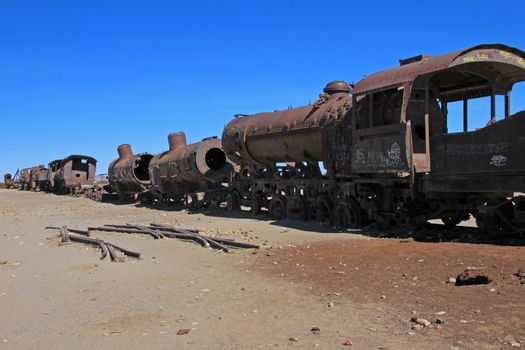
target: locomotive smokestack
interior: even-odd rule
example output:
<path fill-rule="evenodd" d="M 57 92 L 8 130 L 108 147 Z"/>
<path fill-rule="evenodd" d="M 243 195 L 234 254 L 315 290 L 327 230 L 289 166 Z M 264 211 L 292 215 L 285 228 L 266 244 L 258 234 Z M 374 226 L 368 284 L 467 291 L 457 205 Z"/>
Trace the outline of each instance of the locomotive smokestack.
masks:
<path fill-rule="evenodd" d="M 121 144 L 117 149 L 119 156 L 120 159 L 128 157 L 133 155 L 132 149 L 130 145 L 128 144 Z"/>
<path fill-rule="evenodd" d="M 173 150 L 182 145 L 187 145 L 186 136 L 184 132 L 176 132 L 174 133 L 170 133 L 168 136 L 169 150 Z"/>
<path fill-rule="evenodd" d="M 351 90 L 351 89 L 347 82 L 337 80 L 339 81 L 335 81 L 329 82 L 323 90 L 326 94 L 332 95 L 338 93 L 342 93 L 349 94 Z"/>

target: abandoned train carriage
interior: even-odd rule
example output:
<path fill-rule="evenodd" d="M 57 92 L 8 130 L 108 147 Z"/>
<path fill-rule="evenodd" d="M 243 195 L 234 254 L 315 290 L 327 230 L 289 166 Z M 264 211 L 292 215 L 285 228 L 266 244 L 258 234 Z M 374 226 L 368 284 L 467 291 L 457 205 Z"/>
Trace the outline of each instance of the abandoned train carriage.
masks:
<path fill-rule="evenodd" d="M 248 204 L 254 212 L 266 209 L 272 218 L 311 218 L 334 222 L 340 226 L 358 226 L 367 221 L 390 223 L 421 223 L 433 218 L 441 218 L 446 224 L 453 225 L 473 214 L 481 228 L 489 230 L 505 227 L 521 231 L 525 225 L 522 197 L 513 197 L 513 192 L 525 192 L 525 163 L 520 153 L 524 151 L 525 112 L 511 114 L 510 93 L 514 84 L 525 80 L 525 53 L 515 48 L 496 44 L 479 46 L 440 56 L 419 56 L 401 61 L 398 67 L 373 74 L 359 81 L 351 90 L 341 81 L 328 84 L 319 100 L 312 105 L 282 111 L 237 117 L 224 128 L 223 142 L 227 156 L 241 166 L 241 171 L 233 178 L 227 204 L 231 210 Z M 469 99 L 490 96 L 490 107 L 481 118 L 487 118 L 487 126 L 478 130 L 468 130 Z M 447 133 L 448 103 L 463 100 L 464 132 Z M 496 95 L 504 96 L 505 119 L 496 121 Z M 319 162 L 327 169 L 326 175 L 322 174 Z"/>
<path fill-rule="evenodd" d="M 55 173 L 54 182 L 54 191 L 57 193 L 71 193 L 83 188 L 84 187 L 93 185 L 96 173 L 96 165 L 97 161 L 93 157 L 78 155 L 71 155 L 61 160 L 60 166 Z"/>

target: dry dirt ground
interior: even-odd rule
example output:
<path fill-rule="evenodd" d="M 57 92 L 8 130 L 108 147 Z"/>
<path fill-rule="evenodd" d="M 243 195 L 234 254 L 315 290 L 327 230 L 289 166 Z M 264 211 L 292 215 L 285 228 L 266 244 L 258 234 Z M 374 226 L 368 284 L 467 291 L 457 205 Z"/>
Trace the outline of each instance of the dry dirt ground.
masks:
<path fill-rule="evenodd" d="M 398 238 L 380 239 L 357 233 L 332 233 L 318 225 L 259 220 L 240 214 L 234 217 L 223 214 L 199 213 L 94 202 L 88 199 L 0 189 L 0 349 L 112 349 L 406 349 L 500 349 L 525 347 L 525 281 L 514 275 L 519 268 L 525 269 L 525 251 L 523 247 L 464 243 L 427 243 Z M 219 235 L 262 245 L 260 250 L 239 250 L 223 253 L 174 239 L 155 240 L 148 236 L 95 232 L 94 236 L 142 253 L 142 260 L 127 259 L 123 264 L 100 259 L 99 250 L 79 244 L 58 247 L 58 231 L 44 229 L 48 225 L 66 225 L 77 227 L 127 222 L 145 224 L 154 222 L 198 229 L 210 235 Z M 468 267 L 476 267 L 475 273 L 486 274 L 493 280 L 490 284 L 458 287 L 446 282 Z M 410 320 L 413 316 L 433 322 L 429 327 L 416 328 Z M 189 334 L 177 335 L 180 329 L 189 329 Z"/>

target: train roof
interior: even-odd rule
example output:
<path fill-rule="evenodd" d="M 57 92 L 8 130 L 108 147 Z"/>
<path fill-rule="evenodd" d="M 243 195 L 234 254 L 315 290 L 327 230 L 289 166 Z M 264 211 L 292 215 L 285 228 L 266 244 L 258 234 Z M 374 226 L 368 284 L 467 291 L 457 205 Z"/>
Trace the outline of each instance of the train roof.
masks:
<path fill-rule="evenodd" d="M 69 156 L 63 159 L 62 162 L 63 163 L 64 163 L 70 160 L 79 159 L 84 159 L 88 161 L 90 163 L 97 163 L 97 160 L 94 158 L 89 156 L 81 155 L 69 155 Z"/>
<path fill-rule="evenodd" d="M 401 65 L 397 67 L 381 71 L 370 75 L 357 82 L 352 90 L 352 94 L 356 95 L 360 95 L 390 88 L 398 87 L 402 85 L 413 81 L 423 75 L 439 72 L 460 65 L 477 62 L 491 63 L 498 64 L 498 73 L 501 79 L 508 82 L 512 85 L 516 82 L 525 80 L 525 52 L 515 48 L 501 44 L 483 44 L 462 50 L 438 56 L 429 56 L 421 55 L 405 60 L 400 60 Z"/>

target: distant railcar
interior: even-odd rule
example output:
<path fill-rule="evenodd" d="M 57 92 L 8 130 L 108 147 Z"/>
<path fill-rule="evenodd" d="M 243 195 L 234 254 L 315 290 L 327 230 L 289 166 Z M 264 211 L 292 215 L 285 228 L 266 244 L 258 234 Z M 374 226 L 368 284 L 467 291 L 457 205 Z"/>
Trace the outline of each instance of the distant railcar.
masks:
<path fill-rule="evenodd" d="M 97 160 L 91 157 L 80 155 L 71 155 L 61 160 L 60 166 L 56 171 L 54 179 L 54 191 L 61 194 L 74 193 L 80 191 L 84 188 L 93 185 L 95 178 Z"/>

